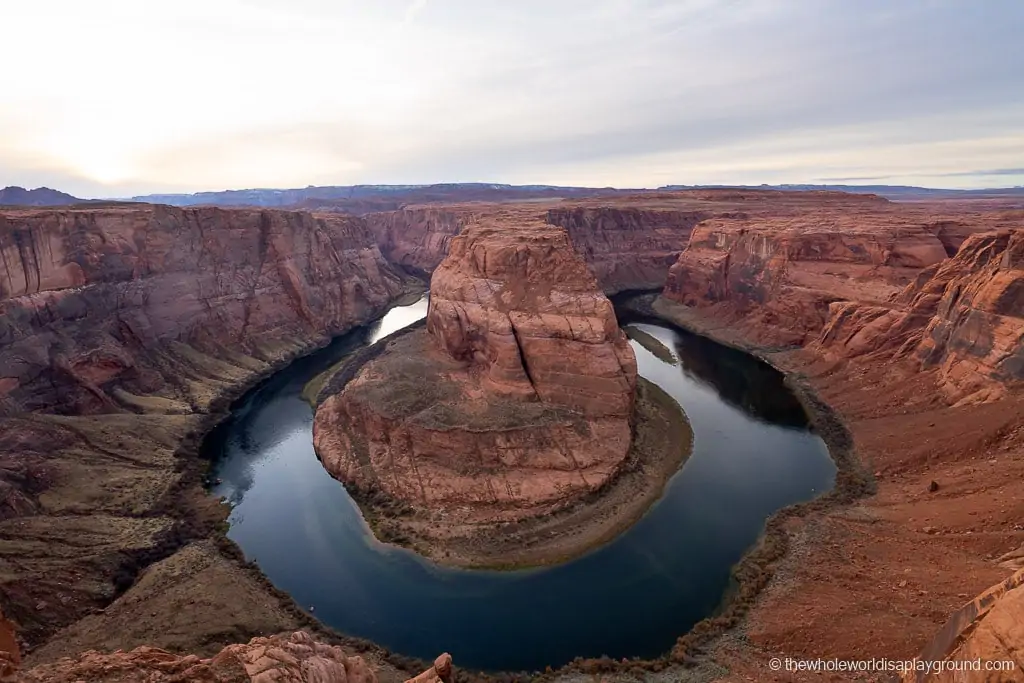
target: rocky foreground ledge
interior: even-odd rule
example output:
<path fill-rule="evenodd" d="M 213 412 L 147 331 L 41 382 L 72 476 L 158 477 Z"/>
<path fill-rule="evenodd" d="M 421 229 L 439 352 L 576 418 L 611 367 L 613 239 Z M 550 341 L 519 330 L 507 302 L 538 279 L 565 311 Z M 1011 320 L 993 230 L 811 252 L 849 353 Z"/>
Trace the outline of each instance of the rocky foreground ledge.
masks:
<path fill-rule="evenodd" d="M 180 654 L 149 646 L 138 647 L 130 651 L 100 652 L 92 650 L 46 664 L 20 670 L 20 657 L 10 624 L 0 614 L 0 681 L 26 683 L 189 683 L 378 683 L 377 672 L 361 656 L 349 656 L 339 647 L 320 642 L 305 631 L 255 638 L 246 643 L 227 646 L 211 658 L 202 658 L 193 654 Z M 431 667 L 405 683 L 450 683 L 453 679 L 452 657 L 446 653 L 437 658 Z"/>
<path fill-rule="evenodd" d="M 654 387 L 638 381 L 635 357 L 608 301 L 582 257 L 574 249 L 564 229 L 540 223 L 477 223 L 452 240 L 449 255 L 433 274 L 426 326 L 396 337 L 357 371 L 349 369 L 350 380 L 318 407 L 313 440 L 326 469 L 356 493 L 380 537 L 412 546 L 439 561 L 472 566 L 545 563 L 576 554 L 620 531 L 657 495 L 688 449 L 690 438 L 678 405 Z M 618 510 L 614 515 L 593 505 L 610 492 Z"/>

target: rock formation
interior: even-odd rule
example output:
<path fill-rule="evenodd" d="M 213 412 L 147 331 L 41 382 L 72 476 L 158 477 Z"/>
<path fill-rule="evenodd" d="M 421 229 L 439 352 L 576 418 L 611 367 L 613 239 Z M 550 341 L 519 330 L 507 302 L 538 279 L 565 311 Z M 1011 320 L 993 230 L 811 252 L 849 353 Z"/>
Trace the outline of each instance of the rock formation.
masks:
<path fill-rule="evenodd" d="M 92 650 L 48 664 L 43 664 L 18 672 L 17 651 L 11 665 L 2 631 L 0 631 L 0 680 L 16 680 L 23 683 L 153 683 L 378 683 L 376 671 L 361 657 L 348 655 L 340 647 L 324 644 L 303 631 L 253 639 L 247 643 L 227 646 L 216 655 L 205 659 L 192 654 L 176 654 L 158 648 L 143 646 L 130 651 L 100 652 Z M 445 654 L 437 658 L 433 666 L 406 683 L 450 683 L 452 672 L 451 655 Z"/>
<path fill-rule="evenodd" d="M 375 489 L 424 511 L 468 509 L 482 522 L 533 516 L 560 507 L 610 480 L 628 452 L 631 436 L 630 421 L 636 382 L 636 359 L 618 325 L 611 305 L 562 229 L 538 223 L 515 225 L 472 225 L 452 240 L 450 254 L 433 274 L 426 328 L 392 341 L 378 358 L 370 360 L 341 392 L 327 399 L 317 411 L 313 438 L 325 468 L 355 489 Z"/>
<path fill-rule="evenodd" d="M 868 221 L 839 220 L 825 215 L 812 215 L 802 218 L 763 220 L 709 220 L 694 229 L 690 242 L 670 271 L 664 295 L 692 307 L 716 309 L 715 315 L 742 321 L 761 338 L 779 344 L 801 344 L 818 334 L 828 316 L 830 302 L 848 300 L 884 302 L 922 269 L 946 259 L 946 252 L 940 240 L 922 227 L 897 229 L 882 220 Z"/>
<path fill-rule="evenodd" d="M 669 268 L 687 244 L 692 227 L 711 213 L 703 208 L 650 207 L 599 203 L 565 206 L 560 204 L 550 209 L 471 204 L 449 207 L 408 207 L 398 211 L 367 215 L 366 219 L 374 233 L 383 254 L 392 262 L 417 272 L 430 273 L 439 265 L 448 252 L 451 241 L 466 225 L 478 220 L 515 223 L 535 222 L 539 219 L 566 229 L 572 244 L 589 265 L 603 291 L 608 295 L 623 291 L 662 288 Z"/>
<path fill-rule="evenodd" d="M 955 257 L 923 270 L 916 279 L 886 305 L 873 305 L 850 301 L 833 303 L 818 346 L 825 353 L 848 358 L 876 354 L 910 359 L 925 368 L 938 367 L 948 394 L 961 400 L 984 400 L 997 397 L 1008 385 L 1024 381 L 1024 230 L 976 234 L 964 241 Z"/>
<path fill-rule="evenodd" d="M 561 230 L 539 226 L 517 230 L 479 226 L 454 241 L 448 257 L 433 274 L 427 329 L 452 358 L 466 361 L 485 378 L 485 387 L 495 392 L 528 398 L 535 393 L 541 402 L 568 405 L 590 416 L 629 416 L 636 379 L 636 360 L 618 324 L 610 301 L 602 294 L 594 277 Z"/>
<path fill-rule="evenodd" d="M 473 217 L 472 209 L 460 207 L 408 207 L 397 211 L 377 213 L 366 216 L 367 223 L 374 235 L 382 253 L 391 262 L 414 272 L 429 274 L 439 265 L 447 253 L 451 241 Z"/>
<path fill-rule="evenodd" d="M 0 211 L 0 561 L 6 568 L 0 584 L 6 611 L 30 646 L 36 646 L 58 629 L 111 602 L 132 580 L 139 567 L 172 553 L 181 544 L 205 532 L 221 512 L 205 510 L 194 458 L 195 443 L 230 399 L 281 363 L 381 314 L 404 286 L 382 257 L 364 223 L 356 218 L 258 210 L 188 209 L 128 205 L 103 208 L 15 209 Z"/>
<path fill-rule="evenodd" d="M 608 294 L 629 290 L 660 289 L 664 285 L 668 271 L 688 242 L 693 227 L 710 215 L 709 211 L 607 205 L 549 209 L 545 217 L 549 223 L 566 228 L 571 241 L 595 274 L 602 289 Z"/>
<path fill-rule="evenodd" d="M 11 680 L 21 664 L 20 651 L 13 625 L 0 612 L 0 681 L 6 681 Z"/>
<path fill-rule="evenodd" d="M 907 672 L 902 678 L 903 683 L 1024 683 L 1022 655 L 1024 651 L 1024 632 L 1021 627 L 1024 622 L 1024 570 L 1020 570 L 1006 580 L 987 590 L 953 614 L 941 630 L 917 657 L 921 662 L 946 664 L 942 671 L 930 672 L 926 670 Z"/>
<path fill-rule="evenodd" d="M 155 207 L 9 212 L 0 216 L 0 349 L 0 403 L 9 413 L 20 409 L 81 413 L 109 412 L 132 403 L 131 395 L 181 397 L 182 391 L 146 356 L 156 349 L 180 342 L 219 358 L 235 351 L 267 356 L 273 343 L 291 338 L 322 339 L 369 317 L 400 290 L 400 284 L 382 258 L 363 222 L 340 216 L 317 218 L 304 213 Z"/>

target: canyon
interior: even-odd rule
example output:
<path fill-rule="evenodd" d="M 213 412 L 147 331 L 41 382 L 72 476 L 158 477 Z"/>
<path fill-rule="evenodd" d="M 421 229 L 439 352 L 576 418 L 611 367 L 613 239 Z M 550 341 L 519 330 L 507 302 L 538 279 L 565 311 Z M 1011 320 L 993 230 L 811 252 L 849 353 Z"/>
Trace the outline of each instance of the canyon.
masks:
<path fill-rule="evenodd" d="M 148 648 L 142 660 L 199 666 L 233 644 L 307 629 L 322 647 L 341 645 L 347 658 L 360 651 L 381 681 L 399 681 L 424 668 L 331 633 L 269 585 L 218 532 L 227 511 L 203 493 L 196 444 L 239 394 L 282 364 L 377 316 L 402 295 L 423 288 L 406 274 L 433 275 L 439 285 L 417 351 L 448 359 L 445 371 L 512 395 L 555 395 L 583 413 L 605 408 L 621 433 L 630 402 L 573 395 L 551 361 L 564 340 L 519 345 L 509 311 L 492 326 L 491 260 L 476 260 L 471 242 L 492 239 L 477 226 L 532 226 L 564 254 L 571 246 L 590 270 L 584 332 L 601 339 L 599 356 L 571 355 L 600 375 L 618 358 L 606 310 L 594 292 L 660 291 L 648 304 L 652 314 L 764 358 L 836 415 L 848 433 L 852 467 L 836 483 L 842 495 L 777 516 L 754 551 L 777 547 L 758 567 L 739 566 L 739 611 L 700 624 L 668 657 L 647 667 L 675 680 L 828 680 L 825 675 L 791 676 L 766 670 L 769 657 L 908 658 L 918 655 L 952 613 L 962 632 L 988 620 L 995 632 L 1013 616 L 1020 590 L 1007 584 L 991 611 L 963 610 L 972 597 L 1007 580 L 1024 540 L 1020 520 L 1024 495 L 1024 342 L 1024 212 L 995 202 L 893 203 L 870 195 L 744 190 L 681 191 L 529 202 L 409 206 L 364 217 L 269 210 L 132 206 L 0 210 L 0 567 L 0 608 L 11 623 L 25 672 L 77 657 L 106 666 L 85 651 Z M 319 411 L 375 421 L 356 401 L 340 407 L 346 389 L 326 396 Z M 626 677 L 633 664 L 594 663 L 595 674 Z M 514 238 L 497 249 L 510 264 L 521 258 Z M 1005 657 L 990 647 L 977 635 L 966 650 Z M 400 351 L 415 341 L 411 333 L 384 344 Z M 940 657 L 957 656 L 947 641 L 930 649 Z M 608 438 L 608 464 L 623 439 Z M 444 497 L 447 471 L 430 490 Z M 533 305 L 557 302 L 556 287 Z M 540 490 L 535 500 L 550 504 L 552 490 Z M 576 263 L 569 283 L 585 279 Z M 559 674 L 571 681 L 583 668 Z M 627 367 L 615 382 L 629 384 Z"/>
<path fill-rule="evenodd" d="M 266 581 L 242 561 L 236 548 L 215 539 L 227 511 L 203 492 L 203 464 L 195 455 L 200 438 L 222 417 L 232 399 L 283 364 L 382 314 L 402 292 L 420 287 L 403 279 L 383 259 L 364 223 L 348 217 L 254 210 L 184 209 L 156 206 L 120 206 L 103 208 L 11 209 L 0 212 L 0 536 L 1 610 L 15 626 L 22 657 L 28 666 L 90 649 L 161 647 L 209 656 L 226 644 L 316 624 L 282 596 L 267 592 Z"/>

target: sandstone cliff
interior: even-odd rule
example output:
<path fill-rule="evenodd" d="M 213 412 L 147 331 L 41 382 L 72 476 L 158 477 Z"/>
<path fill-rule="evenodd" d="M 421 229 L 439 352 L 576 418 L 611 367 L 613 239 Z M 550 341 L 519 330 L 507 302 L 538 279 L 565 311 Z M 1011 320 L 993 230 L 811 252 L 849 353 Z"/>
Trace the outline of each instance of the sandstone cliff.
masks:
<path fill-rule="evenodd" d="M 742 324 L 755 339 L 775 344 L 802 344 L 814 338 L 825 324 L 831 302 L 846 300 L 885 302 L 922 269 L 946 259 L 946 252 L 940 240 L 922 227 L 891 225 L 888 216 L 876 217 L 873 222 L 825 214 L 787 218 L 747 220 L 709 220 L 695 227 L 689 244 L 669 273 L 664 292 L 668 298 L 695 308 L 710 308 L 713 315 Z"/>
<path fill-rule="evenodd" d="M 452 238 L 468 224 L 479 221 L 516 223 L 535 222 L 539 219 L 566 229 L 571 243 L 587 262 L 605 293 L 660 288 L 664 283 L 667 272 L 687 243 L 693 226 L 711 213 L 701 208 L 684 208 L 604 205 L 598 204 L 576 205 L 562 204 L 550 209 L 481 204 L 448 207 L 408 207 L 398 211 L 366 215 L 366 220 L 373 231 L 382 252 L 390 261 L 415 272 L 431 273 L 447 255 Z"/>
<path fill-rule="evenodd" d="M 689 241 L 691 232 L 695 225 L 709 216 L 711 212 L 704 210 L 683 210 L 619 206 L 581 206 L 549 209 L 546 216 L 547 223 L 564 227 L 577 251 L 582 254 L 597 278 L 603 290 L 608 294 L 629 290 L 659 289 L 664 285 L 667 273 Z"/>
<path fill-rule="evenodd" d="M 178 342 L 218 358 L 240 353 L 267 358 L 272 343 L 290 339 L 319 340 L 367 319 L 401 289 L 360 220 L 337 216 L 318 218 L 303 213 L 149 207 L 96 210 L 29 211 L 0 215 L 0 400 L 7 411 L 40 410 L 82 414 L 133 408 L 131 396 L 157 396 L 197 403 L 182 381 L 184 373 L 166 372 L 146 355 Z"/>
<path fill-rule="evenodd" d="M 612 306 L 561 229 L 539 223 L 470 226 L 452 241 L 450 254 L 433 274 L 426 330 L 416 330 L 393 341 L 318 409 L 313 438 L 326 469 L 354 490 L 376 490 L 428 514 L 455 515 L 461 511 L 478 522 L 519 519 L 548 512 L 598 488 L 613 477 L 630 448 L 633 399 L 637 380 L 635 356 L 617 324 Z"/>
<path fill-rule="evenodd" d="M 451 240 L 473 218 L 473 210 L 461 207 L 409 207 L 397 211 L 369 214 L 364 218 L 373 233 L 383 255 L 391 262 L 416 273 L 429 274 L 439 265 L 447 253 Z"/>
<path fill-rule="evenodd" d="M 584 261 L 575 254 L 564 230 L 541 227 L 524 227 L 514 231 L 498 227 L 475 226 L 453 241 L 449 255 L 432 276 L 427 329 L 452 358 L 466 361 L 486 378 L 486 389 L 528 398 L 535 394 L 543 402 L 567 405 L 590 415 L 629 415 L 636 381 L 636 360 L 623 332 L 619 329 L 614 310 Z"/>
<path fill-rule="evenodd" d="M 107 604 L 131 583 L 140 567 L 168 555 L 190 539 L 209 534 L 224 511 L 201 495 L 195 444 L 228 400 L 281 363 L 383 312 L 403 287 L 399 278 L 383 259 L 364 223 L 353 218 L 270 211 L 126 206 L 94 209 L 10 210 L 0 213 L 0 562 L 5 568 L 0 586 L 5 611 L 31 646 L 36 647 L 56 630 Z"/>
<path fill-rule="evenodd" d="M 1024 230 L 975 234 L 966 240 L 953 258 L 922 271 L 914 281 L 883 307 L 856 302 L 839 302 L 832 304 L 828 322 L 817 345 L 824 353 L 848 358 L 876 354 L 910 359 L 923 368 L 938 368 L 948 394 L 959 400 L 983 400 L 997 397 L 1009 385 L 1024 380 Z"/>

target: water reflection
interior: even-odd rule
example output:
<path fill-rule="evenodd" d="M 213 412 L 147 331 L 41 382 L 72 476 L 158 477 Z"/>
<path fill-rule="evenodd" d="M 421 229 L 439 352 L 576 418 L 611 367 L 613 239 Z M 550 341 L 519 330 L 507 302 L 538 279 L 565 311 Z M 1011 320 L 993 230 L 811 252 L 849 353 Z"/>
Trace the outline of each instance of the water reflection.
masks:
<path fill-rule="evenodd" d="M 798 428 L 807 428 L 808 419 L 796 396 L 785 388 L 783 378 L 777 370 L 745 353 L 719 344 L 707 338 L 680 330 L 676 330 L 670 347 L 681 363 L 682 372 L 695 381 L 714 389 L 722 400 L 740 409 L 748 416 L 770 424 Z M 635 326 L 647 332 L 649 327 L 661 327 L 656 321 L 643 317 L 627 315 L 620 317 L 620 324 Z"/>

